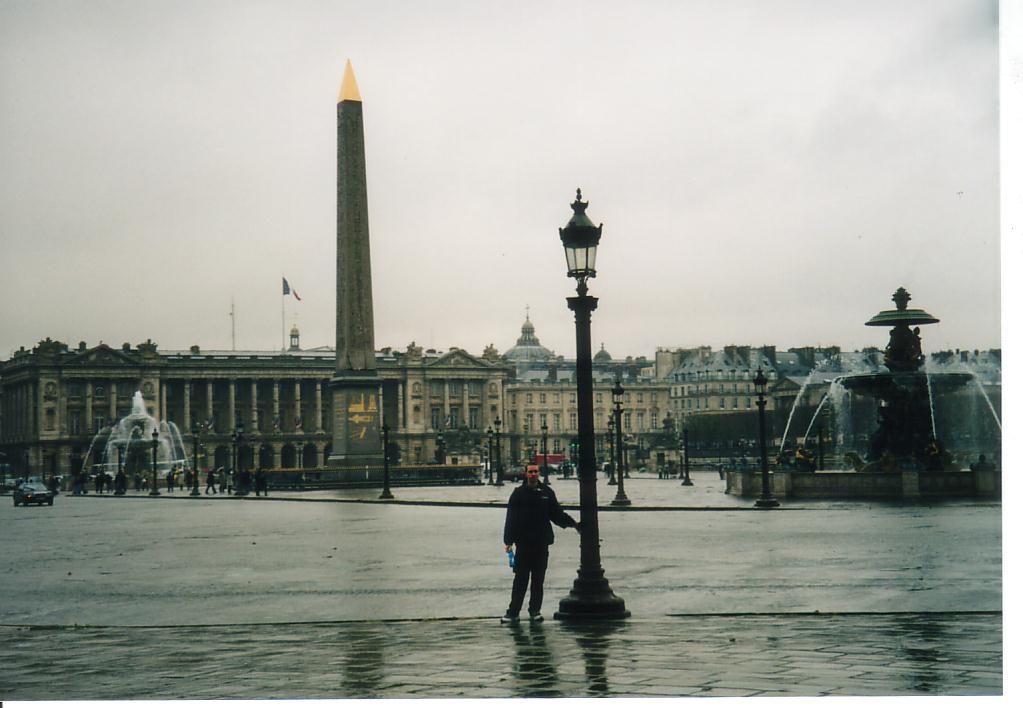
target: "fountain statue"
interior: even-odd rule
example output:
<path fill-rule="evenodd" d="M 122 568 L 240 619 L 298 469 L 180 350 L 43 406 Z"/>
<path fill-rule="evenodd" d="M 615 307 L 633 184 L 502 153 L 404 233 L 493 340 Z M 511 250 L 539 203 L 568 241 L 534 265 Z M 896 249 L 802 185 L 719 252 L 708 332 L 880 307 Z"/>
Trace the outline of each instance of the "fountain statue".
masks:
<path fill-rule="evenodd" d="M 173 422 L 157 420 L 147 413 L 142 393 L 138 390 L 133 395 L 131 412 L 108 427 L 103 428 L 93 439 L 84 459 L 93 472 L 103 472 L 114 478 L 120 465 L 127 476 L 138 472 L 151 473 L 152 457 L 152 432 L 157 430 L 157 472 L 165 472 L 174 467 L 190 467 L 189 461 L 178 427 Z"/>
<path fill-rule="evenodd" d="M 951 455 L 945 450 L 936 433 L 934 418 L 934 401 L 936 397 L 966 386 L 974 376 L 966 372 L 930 373 L 924 369 L 925 358 L 921 350 L 920 326 L 940 321 L 923 310 L 906 308 L 912 296 L 901 286 L 892 297 L 897 309 L 882 311 L 866 322 L 867 326 L 890 326 L 889 342 L 884 352 L 884 366 L 889 370 L 843 376 L 835 382 L 855 394 L 866 396 L 877 401 L 877 428 L 870 437 L 865 464 L 858 468 L 865 471 L 909 469 L 930 470 L 957 469 Z"/>

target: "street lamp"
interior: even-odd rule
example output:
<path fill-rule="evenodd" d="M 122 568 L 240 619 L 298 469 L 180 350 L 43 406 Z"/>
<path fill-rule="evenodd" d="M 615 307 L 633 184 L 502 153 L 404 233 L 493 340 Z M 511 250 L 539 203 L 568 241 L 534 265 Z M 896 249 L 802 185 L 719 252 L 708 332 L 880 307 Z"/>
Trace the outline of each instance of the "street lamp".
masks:
<path fill-rule="evenodd" d="M 235 493 L 236 496 L 242 496 L 248 493 L 248 485 L 242 482 L 242 477 L 238 469 L 239 465 L 239 447 L 244 438 L 243 431 L 239 428 L 232 433 L 232 476 L 237 479 L 237 487 Z"/>
<path fill-rule="evenodd" d="M 500 434 L 501 422 L 500 418 L 496 418 L 494 422 L 495 436 L 495 446 L 496 468 L 495 475 L 496 477 L 495 486 L 503 486 L 503 471 L 501 459 L 501 447 Z"/>
<path fill-rule="evenodd" d="M 630 616 L 623 599 L 614 595 L 600 562 L 596 482 L 591 336 L 591 315 L 597 305 L 597 298 L 588 295 L 586 280 L 596 276 L 595 262 L 597 248 L 603 225 L 595 226 L 585 213 L 588 203 L 582 201 L 581 190 L 577 190 L 576 199 L 572 205 L 573 215 L 566 226 L 559 231 L 565 253 L 569 277 L 577 280 L 577 296 L 567 299 L 568 307 L 575 313 L 577 361 L 576 368 L 580 451 L 578 473 L 580 489 L 580 566 L 570 594 L 561 600 L 554 618 L 566 620 L 618 620 Z"/>
<path fill-rule="evenodd" d="M 546 421 L 543 421 L 541 428 L 542 435 L 541 439 L 543 462 L 543 483 L 548 486 L 549 482 L 548 461 L 548 427 Z"/>
<path fill-rule="evenodd" d="M 193 421 L 192 427 L 193 443 L 193 487 L 190 496 L 196 497 L 200 496 L 198 480 L 199 476 L 198 453 L 200 445 L 200 436 L 202 431 L 202 427 L 197 421 Z"/>
<path fill-rule="evenodd" d="M 759 366 L 753 382 L 757 393 L 757 405 L 759 412 L 759 439 L 761 463 L 762 489 L 761 496 L 755 501 L 755 508 L 771 508 L 779 506 L 779 502 L 771 494 L 769 482 L 767 457 L 765 411 L 766 403 L 765 396 L 767 380 Z"/>
<path fill-rule="evenodd" d="M 608 452 L 609 464 L 608 485 L 612 486 L 617 484 L 615 472 L 616 468 L 615 457 L 615 431 L 614 414 L 613 412 L 608 415 L 607 432 L 607 439 L 609 454 Z"/>
<path fill-rule="evenodd" d="M 492 427 L 488 427 L 486 432 L 488 448 L 487 449 L 487 470 L 488 484 L 493 485 L 494 481 L 493 477 L 494 455 L 494 432 Z"/>
<path fill-rule="evenodd" d="M 389 460 L 389 427 L 385 418 L 381 428 L 383 434 L 384 456 L 384 484 L 380 499 L 393 499 L 394 497 L 390 490 L 389 483 L 390 483 Z"/>
<path fill-rule="evenodd" d="M 124 443 L 119 442 L 115 444 L 117 450 L 118 476 L 122 475 L 123 471 L 123 457 Z M 138 486 L 136 483 L 136 491 L 138 490 Z"/>
<path fill-rule="evenodd" d="M 615 498 L 610 503 L 614 506 L 627 506 L 632 503 L 625 494 L 623 478 L 624 470 L 622 436 L 622 414 L 624 389 L 620 379 L 616 378 L 612 391 L 612 398 L 616 428 L 617 460 L 617 482 L 618 488 Z"/>
<path fill-rule="evenodd" d="M 690 478 L 688 428 L 687 417 L 683 416 L 682 444 L 683 456 L 683 468 L 682 473 L 684 478 L 680 486 L 692 486 L 693 484 Z"/>
<path fill-rule="evenodd" d="M 157 486 L 157 453 L 159 442 L 159 433 L 155 425 L 152 434 L 152 475 L 153 481 L 152 488 L 149 494 L 151 496 L 156 496 L 160 495 Z"/>
<path fill-rule="evenodd" d="M 436 437 L 436 451 L 435 456 L 438 464 L 445 464 L 446 454 L 446 448 L 445 439 L 443 433 L 439 432 Z"/>

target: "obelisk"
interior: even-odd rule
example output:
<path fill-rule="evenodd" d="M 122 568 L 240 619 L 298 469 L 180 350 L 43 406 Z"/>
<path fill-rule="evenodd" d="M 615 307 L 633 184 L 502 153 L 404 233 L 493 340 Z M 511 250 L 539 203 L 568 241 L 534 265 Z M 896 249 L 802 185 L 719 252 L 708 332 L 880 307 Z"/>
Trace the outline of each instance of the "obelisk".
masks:
<path fill-rule="evenodd" d="M 379 399 L 381 381 L 376 373 L 366 170 L 361 98 L 350 60 L 345 67 L 337 107 L 337 170 L 336 355 L 336 370 L 331 382 L 333 422 L 332 449 L 328 464 L 348 467 L 383 464 L 383 455 L 380 438 Z"/>

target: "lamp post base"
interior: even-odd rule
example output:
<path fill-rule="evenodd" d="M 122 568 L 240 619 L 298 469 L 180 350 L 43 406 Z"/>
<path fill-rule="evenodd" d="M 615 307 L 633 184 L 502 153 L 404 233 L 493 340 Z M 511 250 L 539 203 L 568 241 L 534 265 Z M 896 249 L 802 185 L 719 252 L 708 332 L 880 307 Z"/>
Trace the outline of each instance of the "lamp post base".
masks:
<path fill-rule="evenodd" d="M 384 489 L 378 499 L 384 499 L 388 500 L 390 499 L 394 499 L 393 495 L 389 489 Z"/>
<path fill-rule="evenodd" d="M 688 478 L 687 478 L 682 481 L 680 486 L 693 486 L 693 482 Z"/>
<path fill-rule="evenodd" d="M 193 497 L 197 497 L 201 496 L 201 495 L 197 486 L 193 487 L 189 495 Z"/>
<path fill-rule="evenodd" d="M 569 595 L 560 601 L 558 611 L 554 613 L 553 618 L 562 621 L 608 621 L 623 620 L 631 616 L 631 612 L 626 609 L 624 600 L 613 593 L 601 570 L 584 575 L 584 571 L 580 570 Z"/>
<path fill-rule="evenodd" d="M 149 492 L 149 496 L 159 496 L 162 494 L 155 488 Z"/>
<path fill-rule="evenodd" d="M 624 493 L 620 493 L 610 502 L 611 506 L 626 506 L 631 505 L 631 501 Z"/>
<path fill-rule="evenodd" d="M 779 506 L 780 502 L 775 498 L 771 496 L 762 496 L 755 501 L 755 508 L 774 508 Z"/>

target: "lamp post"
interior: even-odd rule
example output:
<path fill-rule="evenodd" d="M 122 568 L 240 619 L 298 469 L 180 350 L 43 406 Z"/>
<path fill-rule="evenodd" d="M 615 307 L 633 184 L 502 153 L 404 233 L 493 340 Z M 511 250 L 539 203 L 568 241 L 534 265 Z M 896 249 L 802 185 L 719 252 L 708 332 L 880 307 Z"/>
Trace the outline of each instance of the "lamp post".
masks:
<path fill-rule="evenodd" d="M 380 499 L 393 499 L 394 497 L 390 490 L 389 467 L 389 427 L 385 419 L 382 425 L 381 430 L 383 434 L 384 458 L 383 462 L 384 466 L 384 484 Z"/>
<path fill-rule="evenodd" d="M 617 484 L 618 488 L 615 498 L 611 501 L 612 506 L 627 506 L 632 504 L 625 493 L 623 478 L 624 473 L 622 435 L 622 414 L 624 389 L 619 378 L 615 380 L 612 390 L 612 397 L 614 412 L 616 432 L 617 460 Z"/>
<path fill-rule="evenodd" d="M 767 457 L 765 411 L 766 403 L 765 396 L 767 380 L 759 366 L 753 382 L 757 393 L 757 405 L 759 413 L 759 440 L 761 464 L 762 488 L 761 496 L 755 501 L 755 507 L 768 509 L 779 506 L 779 502 L 771 494 L 769 481 Z"/>
<path fill-rule="evenodd" d="M 242 430 L 240 428 L 233 431 L 232 436 L 232 474 L 237 480 L 237 487 L 235 493 L 236 496 L 242 496 L 248 493 L 247 484 L 242 484 L 242 477 L 238 469 L 239 463 L 239 448 L 240 444 L 244 438 Z"/>
<path fill-rule="evenodd" d="M 487 472 L 488 482 L 486 483 L 493 485 L 494 481 L 493 477 L 494 455 L 494 432 L 492 427 L 488 427 L 486 432 L 487 438 Z"/>
<path fill-rule="evenodd" d="M 445 464 L 446 454 L 446 444 L 443 432 L 439 432 L 436 437 L 435 443 L 436 447 L 436 455 L 437 463 L 442 465 Z"/>
<path fill-rule="evenodd" d="M 118 471 L 119 475 L 123 473 L 123 457 L 124 443 L 118 442 L 115 446 L 117 450 L 118 459 L 117 457 Z M 136 483 L 136 492 L 138 486 Z"/>
<path fill-rule="evenodd" d="M 159 442 L 159 433 L 155 426 L 152 433 L 152 477 L 153 481 L 152 488 L 149 494 L 151 496 L 156 496 L 160 495 L 157 486 L 157 453 Z"/>
<path fill-rule="evenodd" d="M 580 564 L 574 584 L 567 597 L 563 598 L 554 617 L 563 620 L 619 620 L 630 616 L 623 599 L 614 594 L 601 566 L 600 560 L 596 481 L 591 336 L 591 315 L 597 306 L 597 298 L 588 295 L 586 280 L 596 276 L 595 259 L 603 224 L 595 226 L 585 213 L 588 203 L 582 201 L 581 190 L 577 190 L 576 199 L 572 205 L 573 215 L 567 225 L 559 231 L 565 253 L 569 276 L 577 281 L 577 295 L 567 299 L 568 307 L 575 313 L 577 361 L 576 367 L 579 435 L 580 535 Z"/>
<path fill-rule="evenodd" d="M 198 455 L 200 444 L 200 438 L 202 427 L 197 421 L 193 421 L 192 427 L 193 443 L 193 487 L 190 496 L 196 497 L 200 496 L 198 479 L 199 475 Z"/>
<path fill-rule="evenodd" d="M 680 486 L 692 486 L 693 484 L 690 478 L 689 455 L 688 426 L 687 421 L 687 417 L 683 415 L 682 445 L 683 455 L 683 480 Z"/>
<path fill-rule="evenodd" d="M 614 414 L 613 412 L 608 415 L 607 432 L 609 471 L 607 485 L 612 486 L 617 484 L 615 470 L 616 472 L 615 449 L 615 429 Z"/>
<path fill-rule="evenodd" d="M 503 471 L 501 457 L 501 447 L 500 434 L 501 422 L 500 417 L 494 420 L 495 439 L 495 451 L 496 467 L 495 474 L 496 480 L 494 483 L 495 486 L 503 486 Z"/>
<path fill-rule="evenodd" d="M 549 485 L 548 456 L 548 427 L 546 421 L 544 421 L 541 427 L 541 431 L 542 435 L 541 439 L 543 462 L 543 482 L 545 485 Z"/>

